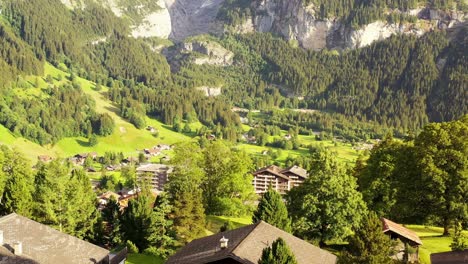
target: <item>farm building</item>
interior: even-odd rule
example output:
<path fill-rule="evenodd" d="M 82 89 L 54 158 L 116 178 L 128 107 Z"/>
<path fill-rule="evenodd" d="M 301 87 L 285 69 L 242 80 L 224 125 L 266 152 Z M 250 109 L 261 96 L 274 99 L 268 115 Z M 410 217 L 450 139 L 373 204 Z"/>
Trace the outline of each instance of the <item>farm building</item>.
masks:
<path fill-rule="evenodd" d="M 392 240 L 396 240 L 399 242 L 396 246 L 396 253 L 392 258 L 399 260 L 413 262 L 418 262 L 419 258 L 419 246 L 422 245 L 422 242 L 416 233 L 396 223 L 382 217 L 381 219 L 383 226 L 383 232 L 389 236 Z"/>

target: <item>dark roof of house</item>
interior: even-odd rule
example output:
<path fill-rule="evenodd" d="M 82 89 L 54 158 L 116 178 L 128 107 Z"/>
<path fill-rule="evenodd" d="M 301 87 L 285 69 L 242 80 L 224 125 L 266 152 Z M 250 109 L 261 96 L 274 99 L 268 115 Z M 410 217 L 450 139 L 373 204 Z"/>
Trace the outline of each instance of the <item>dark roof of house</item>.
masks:
<path fill-rule="evenodd" d="M 459 251 L 455 251 L 438 253 L 434 253 L 430 255 L 431 261 L 432 264 L 457 264 L 468 263 L 468 248 L 467 250 Z"/>
<path fill-rule="evenodd" d="M 414 232 L 396 223 L 385 218 L 381 218 L 381 220 L 383 224 L 383 231 L 384 233 L 391 232 L 395 233 L 400 236 L 409 240 L 418 245 L 422 245 L 423 244 L 418 235 Z"/>
<path fill-rule="evenodd" d="M 274 165 L 270 165 L 270 166 L 265 167 L 258 170 L 253 173 L 255 175 L 261 174 L 267 172 L 274 175 L 284 179 L 289 180 L 289 177 L 281 172 L 283 170 L 279 167 Z"/>
<path fill-rule="evenodd" d="M 22 243 L 23 254 L 20 256 L 14 256 L 18 262 L 6 262 L 9 263 L 79 263 L 96 263 L 109 257 L 109 251 L 77 238 L 58 231 L 52 228 L 34 221 L 22 216 L 13 213 L 0 218 L 0 229 L 3 233 L 4 241 L 0 248 L 11 248 L 13 243 L 18 241 Z M 0 256 L 7 254 L 1 254 L 2 250 L 0 250 Z M 10 260 L 13 259 L 13 256 L 9 256 Z M 21 260 L 28 261 L 30 262 L 21 262 Z"/>
<path fill-rule="evenodd" d="M 300 177 L 304 178 L 304 179 L 308 177 L 307 171 L 304 169 L 296 165 L 295 165 L 281 171 L 282 174 L 291 173 L 292 173 Z"/>
<path fill-rule="evenodd" d="M 279 237 L 283 238 L 294 254 L 299 264 L 334 264 L 337 260 L 336 256 L 288 233 L 265 222 L 261 221 L 260 222 L 240 228 L 220 233 L 192 241 L 167 260 L 166 264 L 184 264 L 195 263 L 199 264 L 212 262 L 230 258 L 242 263 L 249 264 L 256 264 L 261 257 L 263 249 L 271 245 Z M 224 249 L 220 249 L 220 240 L 222 237 L 229 238 L 228 247 Z"/>

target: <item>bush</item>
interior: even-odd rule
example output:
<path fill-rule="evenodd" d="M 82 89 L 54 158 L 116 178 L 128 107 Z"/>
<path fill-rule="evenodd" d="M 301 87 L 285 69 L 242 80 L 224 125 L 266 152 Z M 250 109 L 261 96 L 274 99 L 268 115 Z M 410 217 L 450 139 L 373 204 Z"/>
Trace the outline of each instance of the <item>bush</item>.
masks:
<path fill-rule="evenodd" d="M 98 140 L 97 136 L 93 134 L 93 136 L 92 134 L 88 140 L 89 147 L 90 146 L 96 146 L 98 144 Z"/>
<path fill-rule="evenodd" d="M 126 244 L 128 251 L 128 253 L 139 253 L 139 250 L 136 245 L 132 242 L 128 240 L 127 239 Z"/>

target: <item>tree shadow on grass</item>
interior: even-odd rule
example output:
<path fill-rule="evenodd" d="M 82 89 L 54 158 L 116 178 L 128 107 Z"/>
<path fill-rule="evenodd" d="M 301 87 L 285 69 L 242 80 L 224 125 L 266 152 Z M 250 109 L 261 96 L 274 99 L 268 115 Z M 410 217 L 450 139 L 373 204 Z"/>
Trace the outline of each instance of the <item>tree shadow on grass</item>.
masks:
<path fill-rule="evenodd" d="M 88 141 L 80 140 L 81 139 L 76 139 L 76 141 L 80 146 L 85 147 L 90 147 L 90 145 Z"/>

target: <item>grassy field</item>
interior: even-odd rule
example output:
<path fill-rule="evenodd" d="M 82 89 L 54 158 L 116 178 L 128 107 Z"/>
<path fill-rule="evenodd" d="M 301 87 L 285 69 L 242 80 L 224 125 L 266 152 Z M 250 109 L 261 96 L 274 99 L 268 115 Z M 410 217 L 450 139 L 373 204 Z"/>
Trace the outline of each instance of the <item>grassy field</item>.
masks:
<path fill-rule="evenodd" d="M 96 103 L 96 112 L 101 113 L 108 113 L 113 119 L 116 125 L 113 134 L 106 137 L 98 137 L 98 145 L 91 147 L 85 137 L 75 137 L 65 138 L 53 145 L 42 146 L 12 134 L 4 127 L 0 125 L 0 144 L 13 145 L 35 163 L 38 155 L 47 155 L 55 157 L 68 157 L 78 153 L 97 152 L 101 155 L 106 151 L 123 152 L 125 156 L 137 156 L 139 150 L 159 144 L 172 144 L 189 140 L 194 140 L 195 133 L 187 135 L 173 131 L 170 127 L 152 118 L 146 118 L 147 125 L 152 126 L 158 130 L 158 137 L 154 137 L 152 133 L 144 129 L 140 130 L 118 115 L 118 109 L 106 97 L 107 87 L 102 86 L 101 90 L 97 91 L 93 82 L 77 77 L 77 80 L 86 94 L 93 98 Z M 49 74 L 52 78 L 55 85 L 63 84 L 70 81 L 67 78 L 69 74 L 47 63 L 45 67 L 44 77 L 30 76 L 24 78 L 29 84 L 30 88 L 16 88 L 16 93 L 25 97 L 38 97 L 45 96 L 42 90 L 48 87 L 46 79 Z M 357 151 L 352 149 L 351 145 L 338 142 L 326 141 L 317 141 L 314 136 L 299 135 L 299 141 L 304 145 L 322 145 L 337 153 L 338 159 L 351 164 L 358 155 Z M 288 156 L 296 157 L 308 154 L 308 148 L 301 148 L 297 150 L 282 150 L 277 160 L 283 164 Z M 261 155 L 265 150 L 272 149 L 276 151 L 278 149 L 247 144 L 239 144 L 238 147 L 253 155 Z M 190 125 L 193 132 L 202 126 L 199 122 Z M 248 131 L 250 127 L 243 125 L 244 130 Z M 283 136 L 288 132 L 282 131 Z"/>
<path fill-rule="evenodd" d="M 452 242 L 452 237 L 446 237 L 442 236 L 443 232 L 443 228 L 439 227 L 430 227 L 418 225 L 406 225 L 406 227 L 412 230 L 418 234 L 422 240 L 423 244 L 420 248 L 420 259 L 421 263 L 426 264 L 430 264 L 430 254 L 435 253 L 451 251 L 450 245 Z M 468 231 L 464 231 L 464 235 L 468 235 Z"/>
<path fill-rule="evenodd" d="M 117 113 L 117 109 L 105 96 L 108 88 L 104 87 L 99 91 L 94 90 L 95 84 L 82 78 L 76 78 L 81 86 L 83 91 L 94 99 L 96 103 L 96 111 L 99 113 L 107 113 L 114 119 L 116 126 L 112 135 L 105 137 L 99 137 L 97 146 L 89 147 L 87 138 L 81 137 L 72 137 L 63 139 L 54 145 L 42 146 L 11 134 L 5 127 L 0 126 L 0 143 L 16 147 L 32 160 L 36 160 L 38 155 L 43 155 L 45 154 L 56 157 L 65 157 L 80 153 L 95 151 L 101 154 L 107 151 L 123 152 L 127 156 L 137 156 L 137 150 L 151 147 L 160 143 L 171 144 L 183 141 L 190 140 L 191 138 L 183 134 L 175 132 L 165 125 L 155 119 L 147 118 L 147 124 L 156 128 L 159 132 L 157 138 L 147 130 L 140 130 L 122 118 Z M 48 74 L 54 78 L 54 84 L 59 85 L 69 81 L 65 77 L 69 74 L 56 68 L 46 63 L 44 76 L 42 78 L 34 76 L 27 77 L 26 80 L 32 84 L 37 84 L 38 88 L 18 89 L 16 93 L 26 96 L 36 97 L 41 96 L 41 90 L 46 88 L 47 84 L 44 80 Z"/>
<path fill-rule="evenodd" d="M 128 257 L 126 263 L 129 264 L 162 264 L 165 262 L 162 259 L 154 256 L 143 254 L 138 254 L 130 253 L 132 254 L 128 254 Z"/>
<path fill-rule="evenodd" d="M 247 225 L 252 224 L 252 216 L 238 217 L 214 216 L 207 216 L 206 218 L 207 226 L 206 231 L 207 235 L 212 235 L 210 234 L 218 233 L 221 227 L 222 226 L 223 226 L 225 222 L 230 221 L 231 221 L 236 228 L 238 228 Z"/>

